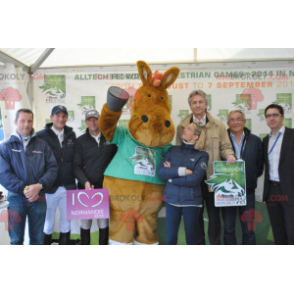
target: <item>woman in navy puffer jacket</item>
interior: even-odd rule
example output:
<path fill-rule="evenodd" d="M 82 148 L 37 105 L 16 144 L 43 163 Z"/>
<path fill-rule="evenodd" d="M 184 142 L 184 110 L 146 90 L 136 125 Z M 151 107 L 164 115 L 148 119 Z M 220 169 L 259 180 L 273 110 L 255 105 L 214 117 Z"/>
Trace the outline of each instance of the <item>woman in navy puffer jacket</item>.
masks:
<path fill-rule="evenodd" d="M 176 245 L 179 227 L 182 215 L 183 216 L 185 229 L 186 241 L 188 245 L 196 245 L 196 233 L 197 225 L 203 201 L 200 183 L 203 179 L 206 173 L 209 156 L 205 150 L 207 149 L 206 136 L 206 129 L 201 127 L 199 122 L 193 122 L 184 129 L 182 136 L 183 141 L 182 146 L 174 146 L 170 148 L 165 157 L 158 168 L 158 173 L 161 178 L 167 180 L 167 184 L 164 193 L 164 200 L 166 203 L 166 219 L 167 241 L 168 245 Z"/>

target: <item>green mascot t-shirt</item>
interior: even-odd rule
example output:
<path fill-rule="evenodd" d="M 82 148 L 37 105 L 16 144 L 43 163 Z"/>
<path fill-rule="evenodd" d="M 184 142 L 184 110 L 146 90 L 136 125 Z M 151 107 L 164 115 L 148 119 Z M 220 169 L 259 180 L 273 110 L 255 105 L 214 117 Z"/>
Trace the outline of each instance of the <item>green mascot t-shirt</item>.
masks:
<path fill-rule="evenodd" d="M 117 127 L 111 144 L 118 144 L 118 150 L 115 156 L 105 171 L 104 175 L 117 178 L 146 182 L 156 184 L 166 184 L 157 174 L 157 168 L 168 150 L 172 146 L 171 144 L 161 147 L 148 147 L 139 143 L 130 136 L 128 130 L 122 127 Z"/>

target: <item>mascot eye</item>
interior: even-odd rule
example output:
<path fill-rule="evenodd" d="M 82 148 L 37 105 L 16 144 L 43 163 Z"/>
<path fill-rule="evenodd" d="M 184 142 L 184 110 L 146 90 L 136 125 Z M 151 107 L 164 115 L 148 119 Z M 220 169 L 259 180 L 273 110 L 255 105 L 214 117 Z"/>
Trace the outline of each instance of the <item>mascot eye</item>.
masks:
<path fill-rule="evenodd" d="M 149 94 L 148 97 L 151 97 L 151 94 Z"/>
<path fill-rule="evenodd" d="M 164 98 L 165 97 L 161 97 L 162 101 Z"/>

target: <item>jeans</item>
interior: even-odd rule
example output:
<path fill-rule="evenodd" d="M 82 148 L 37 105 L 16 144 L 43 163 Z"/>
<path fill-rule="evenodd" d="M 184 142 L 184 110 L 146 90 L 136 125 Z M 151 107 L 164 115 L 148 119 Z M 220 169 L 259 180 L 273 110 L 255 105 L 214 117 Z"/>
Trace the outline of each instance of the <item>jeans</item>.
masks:
<path fill-rule="evenodd" d="M 224 223 L 224 241 L 226 245 L 237 245 L 237 241 L 235 233 L 236 220 L 237 208 L 239 211 L 239 216 L 241 224 L 242 230 L 242 245 L 255 245 L 256 243 L 254 228 L 249 223 L 249 218 L 242 222 L 242 214 L 244 219 L 245 214 L 249 212 L 251 209 L 255 210 L 255 190 L 247 190 L 247 206 L 229 207 L 223 207 L 222 212 Z"/>
<path fill-rule="evenodd" d="M 209 192 L 207 184 L 203 181 L 201 183 L 202 193 L 203 199 L 204 199 L 208 215 L 209 220 L 208 227 L 208 234 L 210 245 L 220 245 L 221 243 L 221 229 L 220 212 L 220 208 L 214 206 L 214 194 L 213 192 Z M 204 204 L 201 210 L 201 211 L 197 229 L 197 245 L 205 245 L 205 235 L 203 215 L 204 211 Z"/>
<path fill-rule="evenodd" d="M 44 196 L 40 196 L 38 201 L 33 202 L 29 202 L 23 194 L 19 194 L 10 192 L 8 194 L 9 207 L 8 205 L 8 226 L 11 245 L 23 245 L 25 228 L 26 217 L 28 216 L 29 231 L 30 245 L 41 245 L 43 242 L 43 230 L 45 221 L 46 211 L 46 202 Z"/>
<path fill-rule="evenodd" d="M 167 242 L 168 245 L 176 245 L 177 243 L 179 226 L 181 221 L 181 218 L 183 215 L 186 240 L 187 245 L 196 245 L 196 230 L 198 222 L 201 209 L 200 207 L 178 207 L 171 205 L 167 203 L 166 206 L 166 220 Z"/>

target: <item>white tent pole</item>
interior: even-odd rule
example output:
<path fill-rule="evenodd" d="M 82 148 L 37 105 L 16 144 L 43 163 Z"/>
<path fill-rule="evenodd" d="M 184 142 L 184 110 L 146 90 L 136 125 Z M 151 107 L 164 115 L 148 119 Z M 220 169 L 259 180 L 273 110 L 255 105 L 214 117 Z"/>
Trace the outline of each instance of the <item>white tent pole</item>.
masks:
<path fill-rule="evenodd" d="M 16 59 L 12 57 L 0 50 L 0 61 L 6 63 L 10 63 L 23 68 L 23 71 L 27 72 L 29 71 L 29 67 L 24 64 Z"/>
<path fill-rule="evenodd" d="M 197 62 L 197 48 L 194 48 L 194 62 Z"/>
<path fill-rule="evenodd" d="M 29 72 L 32 73 L 33 73 L 39 69 L 39 68 L 48 57 L 53 51 L 56 48 L 47 48 L 37 60 L 30 68 Z"/>

